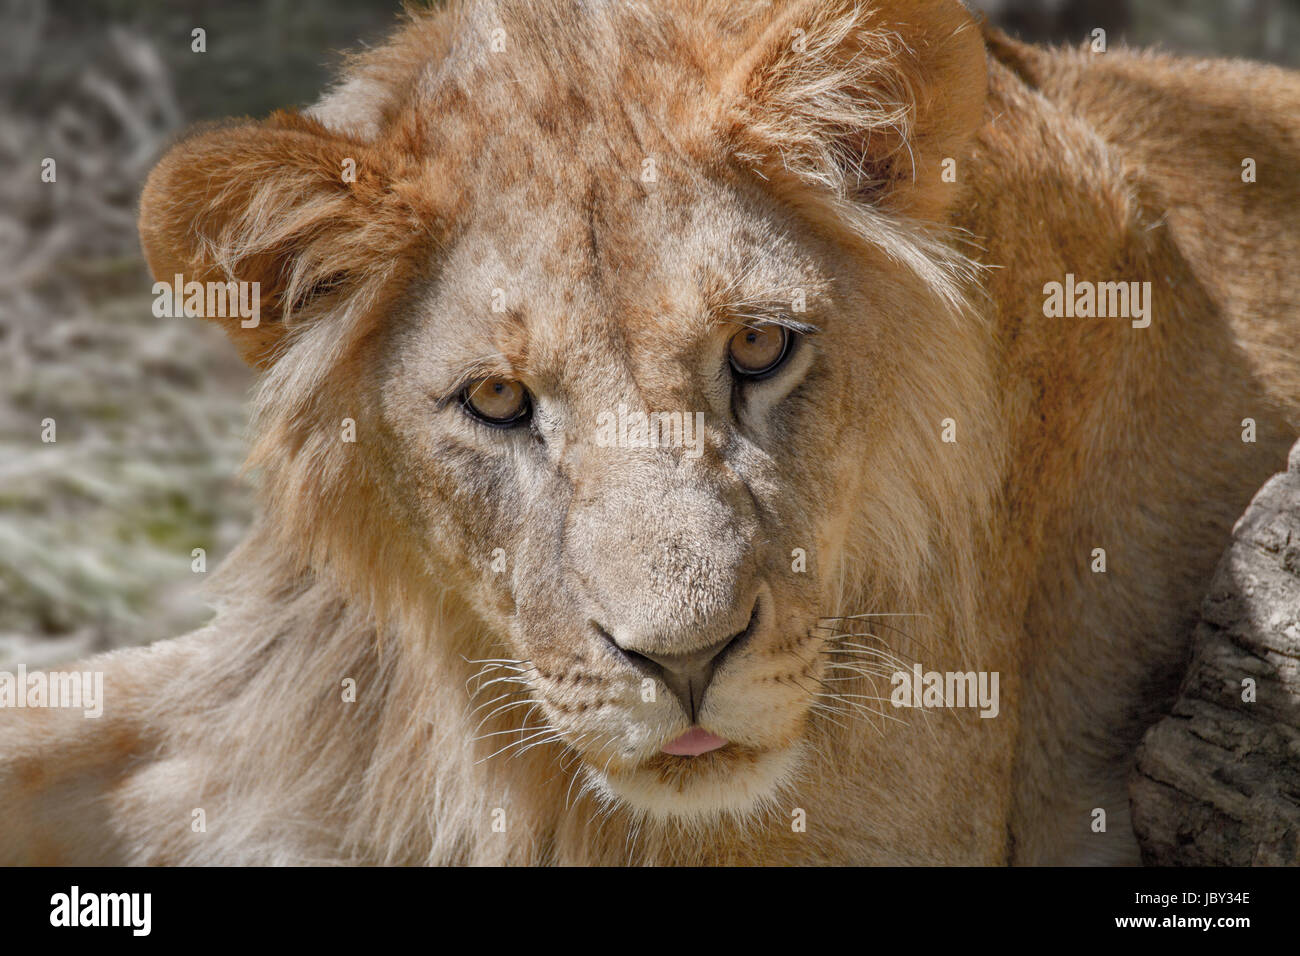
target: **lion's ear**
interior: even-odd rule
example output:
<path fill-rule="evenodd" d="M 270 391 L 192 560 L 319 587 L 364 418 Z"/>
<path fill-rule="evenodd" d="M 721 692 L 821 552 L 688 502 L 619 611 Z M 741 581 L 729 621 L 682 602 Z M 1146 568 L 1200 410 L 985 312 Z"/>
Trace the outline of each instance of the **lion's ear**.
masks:
<path fill-rule="evenodd" d="M 263 122 L 206 132 L 174 146 L 152 172 L 142 193 L 139 226 L 143 249 L 153 276 L 161 283 L 242 283 L 243 303 L 255 303 L 256 323 L 237 312 L 225 294 L 223 314 L 202 314 L 222 324 L 249 364 L 262 367 L 273 362 L 290 327 L 389 267 L 399 244 L 412 233 L 410 212 L 395 201 L 389 180 L 393 163 L 380 163 L 368 146 L 333 133 L 314 121 L 294 113 L 280 113 Z"/>
<path fill-rule="evenodd" d="M 775 4 L 773 12 L 751 30 L 744 53 L 732 66 L 722 85 L 736 104 L 735 153 L 766 174 L 796 176 L 857 201 L 869 202 L 919 218 L 939 218 L 954 194 L 963 153 L 982 120 L 987 86 L 985 51 L 979 28 L 957 0 L 795 0 Z"/>

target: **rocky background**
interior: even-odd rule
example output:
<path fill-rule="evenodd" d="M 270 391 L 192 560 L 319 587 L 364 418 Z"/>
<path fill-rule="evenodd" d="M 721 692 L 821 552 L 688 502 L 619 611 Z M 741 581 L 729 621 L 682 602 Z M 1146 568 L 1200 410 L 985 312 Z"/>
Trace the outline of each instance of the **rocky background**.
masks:
<path fill-rule="evenodd" d="M 1300 441 L 1292 448 L 1288 470 L 1267 481 L 1239 521 L 1203 602 L 1194 636 L 1192 659 L 1172 712 L 1146 732 L 1130 783 L 1134 826 L 1147 864 L 1165 866 L 1248 865 L 1300 865 L 1300 637 Z"/>
<path fill-rule="evenodd" d="M 107 648 L 175 635 L 202 623 L 207 614 L 191 564 L 191 549 L 205 547 L 210 570 L 230 551 L 250 517 L 250 494 L 239 476 L 250 377 L 219 332 L 192 319 L 156 320 L 134 226 L 134 208 L 143 178 L 168 139 L 193 122 L 309 103 L 327 81 L 339 51 L 379 39 L 395 22 L 399 5 L 389 0 L 61 0 L 0 0 L 0 668 L 47 665 Z M 1300 0 L 986 0 L 973 4 L 1025 38 L 1078 44 L 1100 25 L 1110 41 L 1300 64 Z M 56 160 L 56 182 L 41 182 L 41 164 L 46 157 Z M 191 50 L 193 29 L 206 30 L 206 53 Z M 54 420 L 55 442 L 40 440 L 46 419 Z"/>

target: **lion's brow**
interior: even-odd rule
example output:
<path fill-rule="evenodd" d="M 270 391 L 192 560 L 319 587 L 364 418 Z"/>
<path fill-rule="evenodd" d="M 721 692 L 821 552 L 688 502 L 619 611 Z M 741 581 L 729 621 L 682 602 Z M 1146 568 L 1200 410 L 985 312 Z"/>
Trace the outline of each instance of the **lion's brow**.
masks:
<path fill-rule="evenodd" d="M 766 301 L 756 302 L 752 300 L 734 303 L 711 310 L 710 323 L 721 325 L 732 325 L 738 323 L 748 326 L 778 325 L 804 335 L 816 335 L 822 331 L 819 327 L 809 322 L 794 317 L 788 301 Z"/>

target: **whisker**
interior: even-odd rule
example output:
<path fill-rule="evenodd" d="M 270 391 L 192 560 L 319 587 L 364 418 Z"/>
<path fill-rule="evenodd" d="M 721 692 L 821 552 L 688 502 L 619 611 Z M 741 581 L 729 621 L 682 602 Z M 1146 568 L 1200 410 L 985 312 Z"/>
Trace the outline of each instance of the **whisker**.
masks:
<path fill-rule="evenodd" d="M 889 702 L 890 699 L 877 696 L 868 695 L 850 694 L 841 693 L 837 692 L 835 696 L 840 699 L 848 701 L 853 699 L 862 700 L 872 700 L 880 702 Z M 890 716 L 883 714 L 881 716 Z"/>
<path fill-rule="evenodd" d="M 509 759 L 513 760 L 538 747 L 554 743 L 563 741 L 563 735 L 558 733 L 552 737 L 532 743 L 511 755 Z"/>
<path fill-rule="evenodd" d="M 887 661 L 895 661 L 899 660 L 894 655 L 876 648 L 868 648 L 851 645 L 844 648 L 824 648 L 818 653 L 831 654 L 838 654 L 848 656 L 866 658 L 872 658 Z"/>
<path fill-rule="evenodd" d="M 537 729 L 524 726 L 481 734 L 471 738 L 471 742 L 475 742 L 488 739 L 492 737 L 513 734 L 518 734 Z"/>
<path fill-rule="evenodd" d="M 828 671 L 844 671 L 861 674 L 870 674 L 886 678 L 891 678 L 900 671 L 896 662 L 864 660 L 854 658 L 826 660 L 825 666 Z"/>
<path fill-rule="evenodd" d="M 460 655 L 465 662 L 472 665 L 483 665 L 474 677 L 481 675 L 495 668 L 527 669 L 531 666 L 531 662 L 509 658 L 503 658 L 471 659 Z"/>
<path fill-rule="evenodd" d="M 820 714 L 822 718 L 846 731 L 849 729 L 846 725 L 835 719 L 836 715 L 842 714 L 845 712 L 835 710 L 825 705 L 817 703 L 811 703 L 808 708 L 812 711 Z"/>
<path fill-rule="evenodd" d="M 528 704 L 532 704 L 533 708 L 537 707 L 539 703 L 529 698 L 523 698 L 525 699 L 508 702 L 502 705 L 483 717 L 475 727 L 471 733 L 476 734 L 482 728 L 485 723 L 498 713 L 502 713 L 516 707 Z M 525 715 L 523 722 L 526 724 L 529 715 Z"/>
<path fill-rule="evenodd" d="M 571 740 L 565 742 L 565 747 L 555 761 L 556 767 L 555 771 L 544 781 L 549 784 L 556 776 L 567 771 L 574 761 L 580 757 L 577 748 L 582 742 L 591 737 L 595 731 L 588 731 Z"/>
<path fill-rule="evenodd" d="M 852 678 L 822 678 L 823 682 L 830 684 L 855 682 L 855 680 L 869 680 L 872 678 L 887 678 L 888 674 L 883 674 L 879 671 L 857 671 L 857 676 L 852 676 Z"/>
<path fill-rule="evenodd" d="M 841 649 L 848 649 L 877 657 L 883 659 L 896 661 L 901 660 L 890 651 L 870 646 L 844 642 Z M 827 650 L 831 651 L 836 650 L 832 648 Z"/>
<path fill-rule="evenodd" d="M 870 718 L 880 716 L 877 712 L 860 704 L 852 702 L 841 702 L 850 705 L 852 709 L 844 708 L 837 711 L 849 718 L 863 721 L 883 737 L 883 730 Z"/>
<path fill-rule="evenodd" d="M 928 618 L 933 616 L 927 613 L 915 612 L 865 612 L 851 615 L 831 616 L 824 617 L 821 619 L 840 620 L 853 620 L 880 617 L 924 617 Z"/>
<path fill-rule="evenodd" d="M 482 680 L 489 672 L 484 672 L 474 675 L 466 681 L 467 689 L 470 681 L 477 680 L 481 682 L 469 693 L 471 697 L 477 696 L 485 688 L 495 682 L 505 681 L 528 682 L 531 675 L 537 673 L 535 668 L 509 673 L 486 681 Z"/>
<path fill-rule="evenodd" d="M 472 718 L 478 712 L 510 697 L 517 694 L 526 693 L 526 689 L 521 688 L 519 689 L 510 689 L 476 706 L 469 712 L 468 716 Z"/>
<path fill-rule="evenodd" d="M 495 678 L 485 683 L 475 690 L 472 696 L 476 696 L 488 687 L 501 682 L 519 684 L 528 687 L 532 686 L 528 680 L 518 677 L 510 677 L 503 677 Z"/>
<path fill-rule="evenodd" d="M 507 665 L 499 664 L 492 664 L 484 667 L 470 677 L 465 682 L 467 686 L 473 681 L 478 680 L 497 670 L 506 670 L 517 675 L 523 675 L 530 672 L 533 668 L 518 668 Z"/>
<path fill-rule="evenodd" d="M 883 647 L 892 648 L 894 644 L 874 632 L 865 630 L 847 631 L 834 630 L 827 639 L 833 641 L 837 641 L 866 638 L 878 641 Z M 902 637 L 907 641 L 920 647 L 928 653 L 929 649 L 924 643 L 903 633 Z"/>
<path fill-rule="evenodd" d="M 887 621 L 877 620 L 872 623 L 890 630 L 898 634 L 905 639 L 919 646 L 929 654 L 931 648 L 914 635 Z M 868 631 L 860 632 L 838 632 L 850 636 L 870 636 L 878 640 L 884 640 Z M 821 625 L 816 625 L 821 629 L 834 631 L 837 629 Z"/>
<path fill-rule="evenodd" d="M 519 746 L 539 736 L 554 732 L 555 728 L 548 725 L 549 726 L 540 729 L 534 728 L 522 728 L 510 732 L 517 733 L 521 733 L 527 730 L 536 730 L 536 733 L 527 738 L 511 743 L 490 755 L 474 763 L 478 765 L 499 755 L 514 747 Z"/>

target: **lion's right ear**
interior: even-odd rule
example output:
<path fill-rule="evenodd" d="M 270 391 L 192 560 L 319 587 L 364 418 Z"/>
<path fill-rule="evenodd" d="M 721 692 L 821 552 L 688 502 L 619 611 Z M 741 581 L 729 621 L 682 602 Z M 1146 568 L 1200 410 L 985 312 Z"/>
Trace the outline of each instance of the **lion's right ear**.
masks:
<path fill-rule="evenodd" d="M 404 246 L 423 230 L 420 214 L 402 199 L 412 191 L 393 188 L 398 171 L 388 155 L 381 162 L 374 148 L 336 133 L 297 113 L 278 113 L 266 121 L 202 133 L 173 147 L 150 174 L 141 197 L 139 227 L 143 249 L 153 276 L 161 283 L 247 283 L 237 288 L 256 313 L 256 322 L 230 307 L 230 295 L 223 293 L 224 314 L 202 314 L 222 325 L 250 365 L 271 365 L 293 326 L 371 281 L 384 279 Z M 185 301 L 185 290 L 177 290 L 178 301 Z"/>
<path fill-rule="evenodd" d="M 741 28 L 741 52 L 727 65 L 719 87 L 736 102 L 733 151 L 769 178 L 791 175 L 854 200 L 890 208 L 923 219 L 938 219 L 956 194 L 954 166 L 983 121 L 987 82 L 984 44 L 977 25 L 958 0 L 783 0 L 763 7 L 764 14 Z"/>

